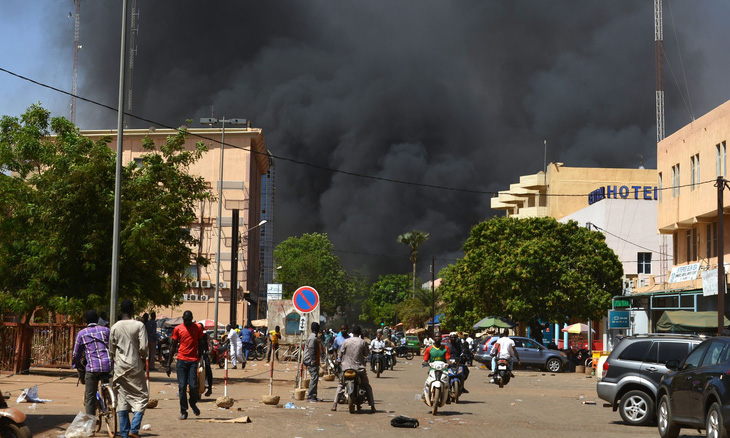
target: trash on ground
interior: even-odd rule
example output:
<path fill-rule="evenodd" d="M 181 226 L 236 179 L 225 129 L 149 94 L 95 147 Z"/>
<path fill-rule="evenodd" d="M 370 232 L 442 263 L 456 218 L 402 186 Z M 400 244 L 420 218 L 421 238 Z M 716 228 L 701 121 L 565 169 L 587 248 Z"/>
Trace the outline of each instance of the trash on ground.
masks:
<path fill-rule="evenodd" d="M 151 424 L 146 424 L 142 426 L 142 430 L 148 431 L 146 430 L 151 430 L 152 428 Z"/>
<path fill-rule="evenodd" d="M 34 387 L 27 388 L 23 390 L 18 398 L 17 397 L 16 403 L 28 402 L 31 403 L 39 403 L 50 402 L 53 400 L 47 399 L 40 399 L 38 395 L 38 389 L 37 385 L 32 386 Z"/>
<path fill-rule="evenodd" d="M 286 409 L 296 409 L 296 406 L 292 403 L 291 402 L 287 403 L 284 407 Z"/>
<path fill-rule="evenodd" d="M 210 423 L 251 423 L 251 419 L 247 416 L 242 416 L 244 417 L 240 417 L 231 419 L 222 420 L 224 419 L 205 419 L 197 420 L 197 422 Z"/>
<path fill-rule="evenodd" d="M 97 417 L 90 415 L 88 415 L 84 412 L 79 412 L 67 429 L 65 433 L 65 438 L 73 438 L 90 437 L 94 436 L 94 430 L 95 432 Z"/>

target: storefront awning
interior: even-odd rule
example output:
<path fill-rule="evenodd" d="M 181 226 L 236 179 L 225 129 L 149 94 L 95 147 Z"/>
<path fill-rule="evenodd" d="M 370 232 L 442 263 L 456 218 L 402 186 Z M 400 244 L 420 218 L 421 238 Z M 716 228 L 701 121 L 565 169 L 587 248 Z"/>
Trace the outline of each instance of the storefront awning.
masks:
<path fill-rule="evenodd" d="M 696 312 L 688 311 L 665 311 L 657 323 L 656 327 L 658 332 L 670 332 L 674 333 L 683 332 L 705 332 L 717 330 L 718 316 L 717 312 L 711 311 Z M 724 321 L 724 327 L 730 326 L 730 321 L 725 316 Z"/>

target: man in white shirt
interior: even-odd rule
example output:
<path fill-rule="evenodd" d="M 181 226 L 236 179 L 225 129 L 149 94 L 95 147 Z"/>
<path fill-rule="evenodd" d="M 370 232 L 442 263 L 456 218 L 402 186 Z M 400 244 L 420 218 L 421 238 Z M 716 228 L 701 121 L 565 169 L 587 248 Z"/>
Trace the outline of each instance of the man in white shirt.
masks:
<path fill-rule="evenodd" d="M 375 365 L 372 359 L 373 350 L 377 349 L 384 350 L 385 346 L 385 342 L 383 339 L 383 333 L 381 329 L 377 329 L 376 339 L 371 340 L 370 347 L 370 356 L 369 360 L 371 365 L 371 371 L 375 373 L 374 366 Z"/>
<path fill-rule="evenodd" d="M 492 357 L 492 372 L 488 375 L 493 377 L 496 367 L 496 363 L 497 359 L 507 359 L 510 372 L 512 371 L 512 359 L 513 355 L 517 359 L 518 365 L 522 365 L 515 346 L 515 342 L 509 338 L 507 330 L 505 330 L 500 336 L 493 346 L 491 351 Z M 490 383 L 494 383 L 494 379 L 490 379 Z M 511 377 L 514 377 L 513 373 Z"/>
<path fill-rule="evenodd" d="M 226 328 L 228 330 L 229 352 L 230 359 L 231 363 L 231 368 L 236 370 L 238 361 L 244 362 L 242 355 L 242 346 L 237 331 L 229 323 Z"/>

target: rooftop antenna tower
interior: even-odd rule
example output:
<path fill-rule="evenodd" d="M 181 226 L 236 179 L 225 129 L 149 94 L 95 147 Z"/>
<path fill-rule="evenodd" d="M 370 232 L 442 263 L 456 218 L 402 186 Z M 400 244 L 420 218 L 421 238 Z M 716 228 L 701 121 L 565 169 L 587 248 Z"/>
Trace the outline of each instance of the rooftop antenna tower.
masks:
<path fill-rule="evenodd" d="M 127 96 L 127 111 L 131 113 L 133 106 L 133 82 L 134 60 L 137 53 L 137 47 L 135 43 L 135 38 L 139 31 L 138 21 L 139 19 L 139 11 L 136 7 L 136 0 L 132 0 L 131 3 L 130 30 L 131 30 L 130 34 L 128 71 Z M 129 116 L 125 114 L 125 128 L 129 128 Z"/>
<path fill-rule="evenodd" d="M 71 122 L 75 125 L 76 104 L 77 86 L 78 58 L 79 51 L 80 51 L 82 47 L 79 41 L 80 15 L 80 8 L 81 0 L 74 0 L 75 8 L 75 13 L 74 20 L 75 18 L 74 31 L 74 57 L 72 83 L 72 93 L 70 111 Z"/>
<path fill-rule="evenodd" d="M 654 16 L 655 38 L 655 54 L 656 108 L 657 143 L 661 142 L 665 137 L 664 91 L 663 78 L 663 28 L 662 5 L 662 0 L 654 0 Z M 667 281 L 667 269 L 668 249 L 667 236 L 662 234 L 662 242 L 660 245 L 660 272 L 662 284 L 666 285 Z"/>

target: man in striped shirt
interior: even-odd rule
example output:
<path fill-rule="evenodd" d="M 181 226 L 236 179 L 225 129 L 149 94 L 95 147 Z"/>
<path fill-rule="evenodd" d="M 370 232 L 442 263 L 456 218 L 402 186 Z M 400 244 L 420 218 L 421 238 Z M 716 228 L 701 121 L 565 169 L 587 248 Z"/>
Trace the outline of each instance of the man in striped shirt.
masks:
<path fill-rule="evenodd" d="M 79 332 L 76 337 L 73 353 L 73 366 L 77 369 L 83 365 L 82 360 L 85 359 L 85 401 L 86 413 L 90 415 L 96 415 L 96 393 L 99 381 L 104 374 L 110 374 L 112 367 L 109 351 L 110 328 L 97 325 L 99 317 L 95 310 L 88 310 L 85 316 L 87 327 Z"/>

